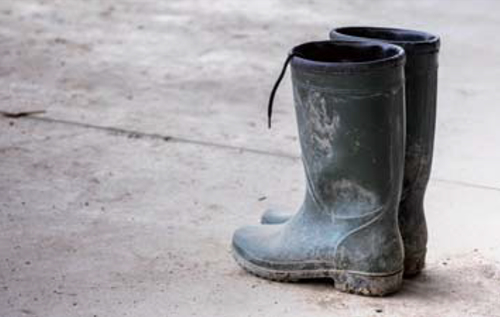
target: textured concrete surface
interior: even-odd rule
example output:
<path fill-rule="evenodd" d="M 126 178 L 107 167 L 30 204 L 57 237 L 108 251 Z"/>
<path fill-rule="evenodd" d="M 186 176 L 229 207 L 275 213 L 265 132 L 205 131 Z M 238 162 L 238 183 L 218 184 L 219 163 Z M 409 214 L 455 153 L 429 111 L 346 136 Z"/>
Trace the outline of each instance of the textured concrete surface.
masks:
<path fill-rule="evenodd" d="M 500 44 L 492 41 L 500 28 L 499 1 L 321 1 L 214 1 L 88 0 L 84 1 L 8 0 L 0 1 L 0 110 L 4 112 L 46 111 L 21 118 L 0 117 L 0 317 L 35 316 L 496 316 L 500 316 L 500 133 L 499 116 Z M 330 27 L 349 24 L 382 25 L 424 29 L 442 35 L 438 122 L 434 167 L 426 201 L 430 235 L 428 268 L 422 276 L 405 282 L 402 292 L 384 299 L 369 298 L 337 293 L 328 282 L 286 284 L 264 281 L 242 272 L 228 252 L 232 233 L 238 226 L 257 222 L 262 211 L 271 204 L 296 208 L 303 195 L 303 179 L 288 79 L 277 94 L 273 130 L 267 131 L 264 105 L 288 49 L 299 42 L 325 38 Z"/>

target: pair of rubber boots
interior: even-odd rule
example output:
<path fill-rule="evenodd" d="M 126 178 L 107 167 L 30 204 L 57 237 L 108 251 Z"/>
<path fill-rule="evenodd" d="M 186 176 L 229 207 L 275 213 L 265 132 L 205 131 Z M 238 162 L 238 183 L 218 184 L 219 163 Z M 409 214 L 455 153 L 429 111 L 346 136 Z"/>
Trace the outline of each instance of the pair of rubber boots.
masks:
<path fill-rule="evenodd" d="M 395 292 L 401 288 L 403 277 L 416 275 L 423 269 L 426 255 L 427 233 L 423 204 L 424 196 L 431 169 L 435 123 L 439 37 L 424 32 L 399 29 L 367 27 L 344 27 L 331 30 L 330 41 L 311 42 L 293 47 L 272 93 L 269 106 L 269 120 L 272 112 L 272 100 L 288 64 L 291 65 L 294 99 L 306 184 L 305 200 L 295 215 L 283 211 L 269 210 L 264 213 L 261 225 L 240 228 L 234 234 L 232 244 L 234 257 L 243 268 L 259 277 L 279 281 L 295 281 L 314 278 L 333 278 L 336 288 L 342 291 L 366 295 L 380 296 Z"/>

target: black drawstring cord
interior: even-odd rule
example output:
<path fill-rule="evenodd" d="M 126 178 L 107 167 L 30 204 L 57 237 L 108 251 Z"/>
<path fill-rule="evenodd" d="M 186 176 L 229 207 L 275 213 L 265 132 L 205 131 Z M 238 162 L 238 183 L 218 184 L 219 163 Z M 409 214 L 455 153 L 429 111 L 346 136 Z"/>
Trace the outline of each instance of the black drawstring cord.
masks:
<path fill-rule="evenodd" d="M 279 76 L 276 82 L 275 83 L 270 95 L 268 106 L 268 128 L 271 128 L 271 121 L 273 104 L 275 95 L 278 88 L 285 74 L 288 65 L 291 60 L 295 55 L 293 52 L 290 52 L 287 58 L 284 63 L 283 67 Z"/>

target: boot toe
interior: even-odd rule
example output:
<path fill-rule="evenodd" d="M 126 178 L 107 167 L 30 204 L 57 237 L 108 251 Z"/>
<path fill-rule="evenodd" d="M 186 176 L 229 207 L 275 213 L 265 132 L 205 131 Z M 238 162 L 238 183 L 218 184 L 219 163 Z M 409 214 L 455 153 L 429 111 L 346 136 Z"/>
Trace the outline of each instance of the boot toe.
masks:
<path fill-rule="evenodd" d="M 306 269 L 316 268 L 316 264 L 323 259 L 322 252 L 325 248 L 320 251 L 313 245 L 309 243 L 309 236 L 297 235 L 293 236 L 289 233 L 298 231 L 289 228 L 290 222 L 285 224 L 249 226 L 238 229 L 234 234 L 232 244 L 234 257 L 241 266 L 248 271 L 262 277 L 267 277 L 273 279 L 277 279 L 275 276 L 269 277 L 271 272 L 280 271 L 298 271 Z"/>
<path fill-rule="evenodd" d="M 247 226 L 236 230 L 233 236 L 232 246 L 236 256 L 242 257 L 245 260 L 260 265 L 267 260 L 269 256 L 273 252 L 270 252 L 270 242 L 277 233 L 275 226 Z"/>
<path fill-rule="evenodd" d="M 264 224 L 279 224 L 284 223 L 291 218 L 291 214 L 282 210 L 274 209 L 267 209 L 263 214 L 261 218 L 261 223 Z"/>

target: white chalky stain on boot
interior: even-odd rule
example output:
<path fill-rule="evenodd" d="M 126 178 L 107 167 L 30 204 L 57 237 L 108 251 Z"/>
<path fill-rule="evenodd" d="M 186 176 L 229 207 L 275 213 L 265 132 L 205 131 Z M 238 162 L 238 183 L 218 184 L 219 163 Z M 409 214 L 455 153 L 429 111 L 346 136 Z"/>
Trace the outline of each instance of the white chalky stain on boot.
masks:
<path fill-rule="evenodd" d="M 332 183 L 325 188 L 326 194 L 331 195 L 331 199 L 335 202 L 336 207 L 332 216 L 335 218 L 345 218 L 348 214 L 350 218 L 355 218 L 370 214 L 378 210 L 380 205 L 378 197 L 374 193 L 360 185 L 348 179 L 342 179 Z M 353 215 L 353 210 L 356 211 Z"/>
<path fill-rule="evenodd" d="M 334 155 L 333 150 L 332 143 L 340 126 L 340 118 L 336 112 L 332 110 L 330 116 L 326 108 L 326 101 L 320 92 L 314 92 L 308 95 L 305 105 L 309 116 L 307 123 L 310 140 L 315 150 L 320 151 L 320 155 L 329 158 Z"/>
<path fill-rule="evenodd" d="M 325 161 L 331 160 L 334 154 L 332 143 L 340 125 L 340 119 L 337 113 L 332 110 L 329 117 L 326 107 L 326 101 L 324 96 L 320 92 L 316 91 L 306 95 L 306 100 L 300 103 L 305 109 L 306 118 L 305 119 L 305 128 L 301 137 L 308 143 L 311 148 L 312 157 L 304 157 L 305 160 L 313 160 L 309 165 L 312 170 L 307 169 L 308 164 L 304 164 L 305 172 L 307 176 L 308 184 L 308 189 L 313 199 L 317 205 L 324 208 L 324 202 L 320 201 L 314 179 L 314 175 L 320 175 Z"/>
<path fill-rule="evenodd" d="M 348 179 L 342 179 L 331 184 L 329 191 L 335 195 L 337 200 L 341 200 L 347 202 L 361 202 L 373 205 L 377 203 L 377 199 L 375 195 L 370 191 Z"/>

